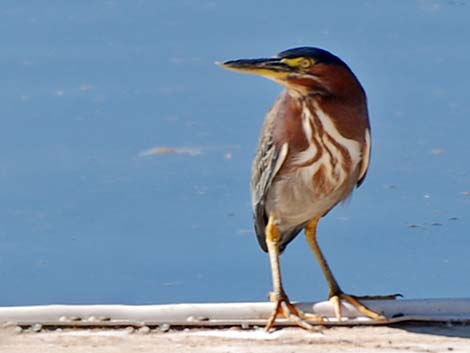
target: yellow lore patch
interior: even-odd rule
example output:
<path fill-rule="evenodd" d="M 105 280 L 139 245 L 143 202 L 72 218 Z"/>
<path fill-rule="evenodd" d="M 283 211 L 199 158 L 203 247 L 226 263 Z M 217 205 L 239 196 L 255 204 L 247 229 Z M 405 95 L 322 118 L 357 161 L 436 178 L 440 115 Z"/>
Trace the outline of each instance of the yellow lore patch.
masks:
<path fill-rule="evenodd" d="M 310 67 L 315 64 L 315 60 L 309 57 L 298 57 L 296 58 L 287 58 L 281 59 L 281 62 L 291 67 L 298 69 L 306 69 Z"/>

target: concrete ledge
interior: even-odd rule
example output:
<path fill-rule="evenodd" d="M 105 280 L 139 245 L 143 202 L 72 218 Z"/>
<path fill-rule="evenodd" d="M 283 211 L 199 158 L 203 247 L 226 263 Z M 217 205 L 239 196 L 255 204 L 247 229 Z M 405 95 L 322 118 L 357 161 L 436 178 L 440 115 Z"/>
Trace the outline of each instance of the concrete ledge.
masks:
<path fill-rule="evenodd" d="M 244 327 L 265 325 L 273 309 L 272 303 L 222 303 L 190 304 L 146 305 L 58 305 L 7 307 L 0 307 L 0 322 L 7 326 L 15 325 L 24 326 L 39 324 L 43 326 L 64 327 L 84 327 L 158 326 L 163 324 L 186 327 L 235 326 L 240 325 Z M 383 313 L 388 319 L 387 321 L 375 321 L 365 317 L 353 307 L 347 303 L 343 303 L 343 313 L 346 319 L 341 321 L 336 320 L 331 303 L 327 301 L 315 303 L 297 303 L 298 307 L 305 312 L 325 317 L 324 325 L 379 325 L 413 321 L 428 322 L 451 322 L 470 323 L 470 298 L 456 299 L 377 300 L 362 301 L 368 306 L 375 311 Z M 281 318 L 275 323 L 279 326 L 288 326 L 292 323 Z"/>

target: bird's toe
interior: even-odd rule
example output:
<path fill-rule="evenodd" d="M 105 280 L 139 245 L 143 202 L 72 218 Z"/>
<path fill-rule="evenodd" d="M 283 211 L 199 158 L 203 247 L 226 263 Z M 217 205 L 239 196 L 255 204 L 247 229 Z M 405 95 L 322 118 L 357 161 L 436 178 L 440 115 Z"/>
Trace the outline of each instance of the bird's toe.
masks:
<path fill-rule="evenodd" d="M 341 301 L 343 300 L 347 302 L 355 308 L 361 313 L 370 318 L 377 321 L 383 321 L 387 318 L 381 314 L 374 311 L 369 308 L 363 304 L 358 300 L 363 298 L 361 298 L 351 295 L 343 293 L 340 293 L 330 296 L 329 300 L 333 303 L 336 319 L 339 321 L 343 320 L 344 318 L 342 314 L 342 305 Z M 393 297 L 388 299 L 394 299 Z"/>

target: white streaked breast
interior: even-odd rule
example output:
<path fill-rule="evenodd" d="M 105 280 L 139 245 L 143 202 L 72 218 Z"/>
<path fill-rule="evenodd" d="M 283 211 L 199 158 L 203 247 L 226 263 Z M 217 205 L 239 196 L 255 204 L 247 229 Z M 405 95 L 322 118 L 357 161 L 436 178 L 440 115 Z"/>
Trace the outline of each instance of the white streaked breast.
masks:
<path fill-rule="evenodd" d="M 354 168 L 360 161 L 362 152 L 360 143 L 355 140 L 347 138 L 340 134 L 334 125 L 330 117 L 315 103 L 314 106 L 316 110 L 316 113 L 321 122 L 326 133 L 332 137 L 336 141 L 341 145 L 347 149 L 350 155 L 352 162 Z"/>
<path fill-rule="evenodd" d="M 306 163 L 314 158 L 317 153 L 317 147 L 313 141 L 314 138 L 323 150 L 320 158 L 311 165 L 304 167 L 299 170 L 300 175 L 306 185 L 311 184 L 313 176 L 322 165 L 325 170 L 327 178 L 333 189 L 340 186 L 345 182 L 348 177 L 340 162 L 340 158 L 343 154 L 336 145 L 323 136 L 320 136 L 316 131 L 312 131 L 310 121 L 314 121 L 309 109 L 305 106 L 304 110 L 305 114 L 302 122 L 307 140 L 310 142 L 309 147 L 300 153 L 296 159 L 296 164 L 300 165 Z M 352 163 L 351 170 L 355 170 L 361 161 L 361 144 L 355 140 L 349 139 L 340 134 L 329 116 L 315 103 L 316 114 L 322 126 L 324 133 L 328 135 L 346 150 L 347 150 Z M 336 161 L 325 151 L 329 150 L 333 156 L 339 156 Z M 315 122 L 312 124 L 315 129 Z"/>

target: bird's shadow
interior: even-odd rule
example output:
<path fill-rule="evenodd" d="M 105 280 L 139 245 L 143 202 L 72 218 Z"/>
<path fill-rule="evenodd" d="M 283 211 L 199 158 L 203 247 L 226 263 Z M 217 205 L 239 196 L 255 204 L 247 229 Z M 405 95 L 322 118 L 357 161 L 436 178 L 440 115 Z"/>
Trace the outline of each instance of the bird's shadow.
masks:
<path fill-rule="evenodd" d="M 439 336 L 451 337 L 466 338 L 470 338 L 470 325 L 463 323 L 442 323 L 405 322 L 401 323 L 391 324 L 390 327 L 407 331 L 412 333 Z"/>

